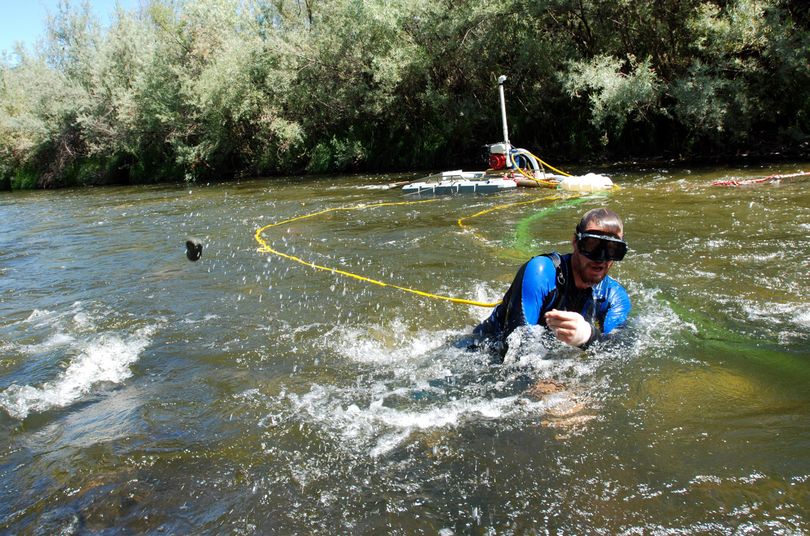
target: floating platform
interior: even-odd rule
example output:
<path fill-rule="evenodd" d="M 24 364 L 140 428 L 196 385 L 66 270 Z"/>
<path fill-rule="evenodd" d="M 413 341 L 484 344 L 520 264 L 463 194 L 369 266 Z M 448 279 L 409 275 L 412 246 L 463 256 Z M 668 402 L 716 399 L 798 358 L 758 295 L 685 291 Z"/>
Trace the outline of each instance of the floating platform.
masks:
<path fill-rule="evenodd" d="M 517 187 L 516 181 L 502 176 L 487 176 L 485 172 L 465 172 L 461 170 L 448 171 L 426 177 L 421 180 L 409 183 L 402 187 L 403 192 L 407 193 L 426 194 L 482 193 L 493 193 L 499 191 L 513 189 Z"/>
<path fill-rule="evenodd" d="M 613 182 L 607 176 L 590 173 L 582 176 L 569 176 L 546 174 L 542 177 L 535 180 L 512 172 L 508 174 L 483 171 L 466 172 L 461 170 L 455 170 L 438 173 L 404 185 L 402 189 L 405 194 L 445 194 L 468 193 L 492 193 L 505 190 L 510 190 L 517 187 L 528 188 L 547 188 L 558 189 L 575 192 L 587 193 L 610 190 L 614 188 Z"/>

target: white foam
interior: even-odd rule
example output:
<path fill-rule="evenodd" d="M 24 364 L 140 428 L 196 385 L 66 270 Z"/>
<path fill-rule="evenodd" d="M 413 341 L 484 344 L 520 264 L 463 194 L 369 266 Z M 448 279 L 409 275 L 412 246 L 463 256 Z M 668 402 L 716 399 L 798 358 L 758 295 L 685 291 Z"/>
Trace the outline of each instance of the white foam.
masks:
<path fill-rule="evenodd" d="M 376 458 L 381 456 L 393 450 L 410 436 L 411 432 L 410 430 L 405 430 L 385 435 L 378 440 L 376 445 L 371 449 L 369 453 L 371 457 Z"/>
<path fill-rule="evenodd" d="M 775 252 L 762 254 L 747 254 L 735 255 L 731 258 L 737 262 L 741 263 L 754 262 L 764 263 L 784 259 L 786 255 L 784 251 L 779 251 Z"/>
<path fill-rule="evenodd" d="M 806 328 L 810 328 L 810 311 L 806 310 L 798 313 L 794 318 L 794 322 L 799 325 Z"/>
<path fill-rule="evenodd" d="M 82 302 L 78 301 L 72 304 L 68 310 L 60 313 L 45 309 L 34 309 L 24 321 L 24 323 L 31 324 L 36 327 L 50 327 L 63 325 L 65 320 L 71 318 L 76 327 L 86 327 L 92 325 L 92 318 L 84 311 Z"/>
<path fill-rule="evenodd" d="M 364 452 L 373 457 L 384 455 L 401 445 L 415 432 L 458 427 L 471 420 L 497 420 L 531 414 L 543 414 L 549 406 L 569 402 L 564 395 L 555 400 L 532 401 L 513 391 L 514 375 L 525 375 L 526 364 L 544 371 L 575 368 L 579 360 L 569 359 L 543 360 L 546 350 L 533 342 L 519 345 L 522 350 L 513 367 L 505 367 L 502 381 L 487 380 L 483 383 L 470 380 L 467 376 L 488 373 L 480 368 L 480 357 L 447 344 L 448 338 L 459 338 L 459 332 L 436 333 L 407 331 L 398 320 L 382 332 L 399 334 L 393 341 L 367 340 L 369 335 L 382 330 L 379 326 L 344 330 L 327 339 L 338 352 L 357 361 L 380 365 L 378 379 L 351 386 L 313 385 L 308 393 L 302 395 L 292 394 L 283 396 L 289 401 L 293 415 L 302 416 L 352 451 Z"/>
<path fill-rule="evenodd" d="M 40 354 L 46 352 L 75 343 L 75 338 L 71 335 L 60 332 L 57 332 L 45 341 L 38 344 L 21 346 L 21 349 L 25 352 L 32 355 Z"/>
<path fill-rule="evenodd" d="M 51 311 L 45 310 L 34 309 L 31 313 L 24 321 L 27 322 L 32 323 L 43 318 L 49 317 L 52 313 Z"/>
<path fill-rule="evenodd" d="M 360 327 L 337 327 L 331 330 L 324 339 L 327 346 L 343 357 L 362 363 L 396 363 L 418 358 L 445 345 L 448 340 L 460 334 L 454 330 L 436 331 L 428 330 L 411 331 L 401 319 L 395 319 L 388 325 L 375 325 Z"/>
<path fill-rule="evenodd" d="M 131 337 L 124 337 L 114 334 L 103 334 L 83 344 L 80 354 L 69 363 L 66 369 L 53 380 L 46 382 L 40 386 L 25 385 L 21 386 L 14 384 L 0 394 L 0 406 L 11 416 L 18 419 L 25 419 L 31 412 L 42 412 L 57 407 L 66 407 L 88 393 L 100 382 L 120 383 L 131 376 L 130 365 L 137 361 L 141 352 L 149 344 L 153 328 L 140 329 Z"/>
<path fill-rule="evenodd" d="M 548 401 L 531 401 L 515 396 L 489 399 L 474 397 L 438 401 L 425 408 L 402 409 L 385 406 L 386 394 L 362 406 L 358 403 L 345 403 L 340 400 L 352 394 L 330 386 L 313 385 L 310 392 L 300 396 L 291 393 L 289 397 L 297 414 L 306 414 L 323 429 L 337 437 L 341 443 L 351 447 L 366 447 L 370 456 L 379 456 L 391 451 L 409 438 L 413 432 L 457 427 L 466 421 L 475 419 L 496 420 L 524 415 L 542 413 L 548 406 Z"/>
<path fill-rule="evenodd" d="M 73 317 L 73 321 L 75 325 L 79 328 L 87 328 L 92 327 L 93 324 L 92 319 L 87 313 L 83 312 L 78 312 Z"/>
<path fill-rule="evenodd" d="M 604 390 L 609 368 L 617 366 L 652 347 L 658 349 L 674 332 L 688 328 L 662 300 L 657 299 L 657 289 L 640 289 L 637 298 L 643 312 L 633 320 L 637 325 L 630 343 L 615 350 L 597 347 L 583 360 L 584 352 L 549 338 L 543 326 L 520 327 L 509 338 L 509 351 L 502 365 L 492 365 L 489 353 L 465 350 L 451 343 L 468 333 L 468 329 L 456 330 L 414 329 L 401 319 L 379 324 L 334 327 L 320 339 L 322 345 L 347 361 L 343 365 L 352 370 L 358 368 L 354 363 L 369 364 L 358 377 L 343 384 L 315 383 L 304 393 L 285 392 L 264 401 L 270 411 L 261 421 L 263 426 L 272 426 L 287 419 L 303 420 L 353 454 L 374 457 L 383 456 L 406 444 L 417 434 L 438 430 L 450 430 L 481 421 L 512 422 L 528 418 L 534 421 L 551 413 L 572 411 L 582 403 L 595 404 L 594 390 Z M 564 390 L 536 400 L 525 393 L 529 384 L 543 380 L 564 383 Z M 311 332 L 323 332 L 323 326 L 310 325 L 289 336 L 307 338 Z M 247 392 L 243 395 L 252 399 L 257 393 Z"/>
<path fill-rule="evenodd" d="M 512 365 L 525 366 L 538 363 L 548 352 L 545 342 L 541 339 L 546 329 L 539 325 L 517 327 L 507 338 L 508 349 L 503 361 L 504 365 Z"/>
<path fill-rule="evenodd" d="M 660 350 L 668 348 L 676 333 L 686 330 L 697 333 L 699 329 L 695 325 L 680 318 L 669 306 L 666 301 L 658 298 L 659 289 L 646 289 L 639 283 L 635 283 L 637 289 L 633 296 L 634 308 L 642 309 L 644 313 L 632 318 L 630 324 L 635 334 L 630 340 L 633 345 L 622 347 L 623 352 L 629 351 L 631 356 L 642 355 L 651 349 Z"/>
<path fill-rule="evenodd" d="M 806 304 L 800 303 L 783 303 L 767 302 L 741 301 L 740 304 L 750 320 L 761 320 L 770 321 L 777 325 L 781 324 L 785 321 L 789 321 L 799 326 L 804 327 L 810 326 L 810 311 L 807 310 Z"/>
<path fill-rule="evenodd" d="M 710 249 L 720 249 L 729 247 L 730 241 L 723 239 L 710 239 L 706 241 L 705 246 Z"/>
<path fill-rule="evenodd" d="M 493 288 L 488 282 L 477 282 L 470 298 L 474 301 L 486 303 L 493 303 L 501 300 L 509 285 L 504 285 L 497 289 Z M 482 320 L 492 312 L 492 308 L 483 308 L 479 306 L 468 305 L 467 309 L 471 317 L 477 320 L 477 322 Z"/>

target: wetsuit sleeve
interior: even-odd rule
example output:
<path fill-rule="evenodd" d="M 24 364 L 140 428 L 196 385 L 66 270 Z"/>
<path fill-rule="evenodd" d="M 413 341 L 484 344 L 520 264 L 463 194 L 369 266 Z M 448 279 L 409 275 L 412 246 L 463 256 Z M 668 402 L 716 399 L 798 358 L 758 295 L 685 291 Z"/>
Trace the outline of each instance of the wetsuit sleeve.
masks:
<path fill-rule="evenodd" d="M 631 302 L 624 287 L 615 280 L 611 280 L 611 285 L 608 292 L 608 309 L 604 319 L 602 332 L 606 336 L 616 329 L 623 327 L 626 322 L 631 310 Z"/>
<path fill-rule="evenodd" d="M 543 306 L 550 293 L 556 290 L 556 268 L 552 260 L 547 256 L 538 256 L 530 260 L 524 273 L 522 289 L 522 298 L 521 302 L 523 315 L 525 319 L 525 324 L 540 324 L 543 312 Z"/>
<path fill-rule="evenodd" d="M 549 294 L 556 289 L 556 269 L 551 259 L 546 256 L 536 256 L 520 268 L 504 298 L 489 317 L 476 328 L 474 334 L 481 336 L 496 336 L 505 338 L 517 327 L 522 325 L 539 323 L 544 301 Z"/>

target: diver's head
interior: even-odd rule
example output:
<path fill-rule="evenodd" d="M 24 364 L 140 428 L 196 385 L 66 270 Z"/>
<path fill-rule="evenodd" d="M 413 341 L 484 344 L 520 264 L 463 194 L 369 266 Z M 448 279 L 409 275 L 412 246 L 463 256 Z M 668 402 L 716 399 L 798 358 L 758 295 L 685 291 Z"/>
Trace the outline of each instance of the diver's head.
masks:
<path fill-rule="evenodd" d="M 573 246 L 572 265 L 575 282 L 578 288 L 586 288 L 597 284 L 602 281 L 607 274 L 614 261 L 622 260 L 627 251 L 627 245 L 623 239 L 623 224 L 620 217 L 613 211 L 606 208 L 597 208 L 589 211 L 584 215 L 577 226 L 572 242 Z"/>
<path fill-rule="evenodd" d="M 623 222 L 617 213 L 609 209 L 603 207 L 590 210 L 585 213 L 577 226 L 576 231 L 581 232 L 591 229 L 600 229 L 613 237 L 621 239 L 623 236 Z"/>

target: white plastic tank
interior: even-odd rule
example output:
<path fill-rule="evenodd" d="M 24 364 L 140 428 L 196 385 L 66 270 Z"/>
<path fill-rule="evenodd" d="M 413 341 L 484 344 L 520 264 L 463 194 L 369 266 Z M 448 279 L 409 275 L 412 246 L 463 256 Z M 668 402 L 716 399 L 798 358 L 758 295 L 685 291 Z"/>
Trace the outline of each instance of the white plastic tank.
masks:
<path fill-rule="evenodd" d="M 589 173 L 583 176 L 575 176 L 567 177 L 560 182 L 560 188 L 567 191 L 582 192 L 593 192 L 611 190 L 615 186 L 609 177 L 593 173 Z"/>

